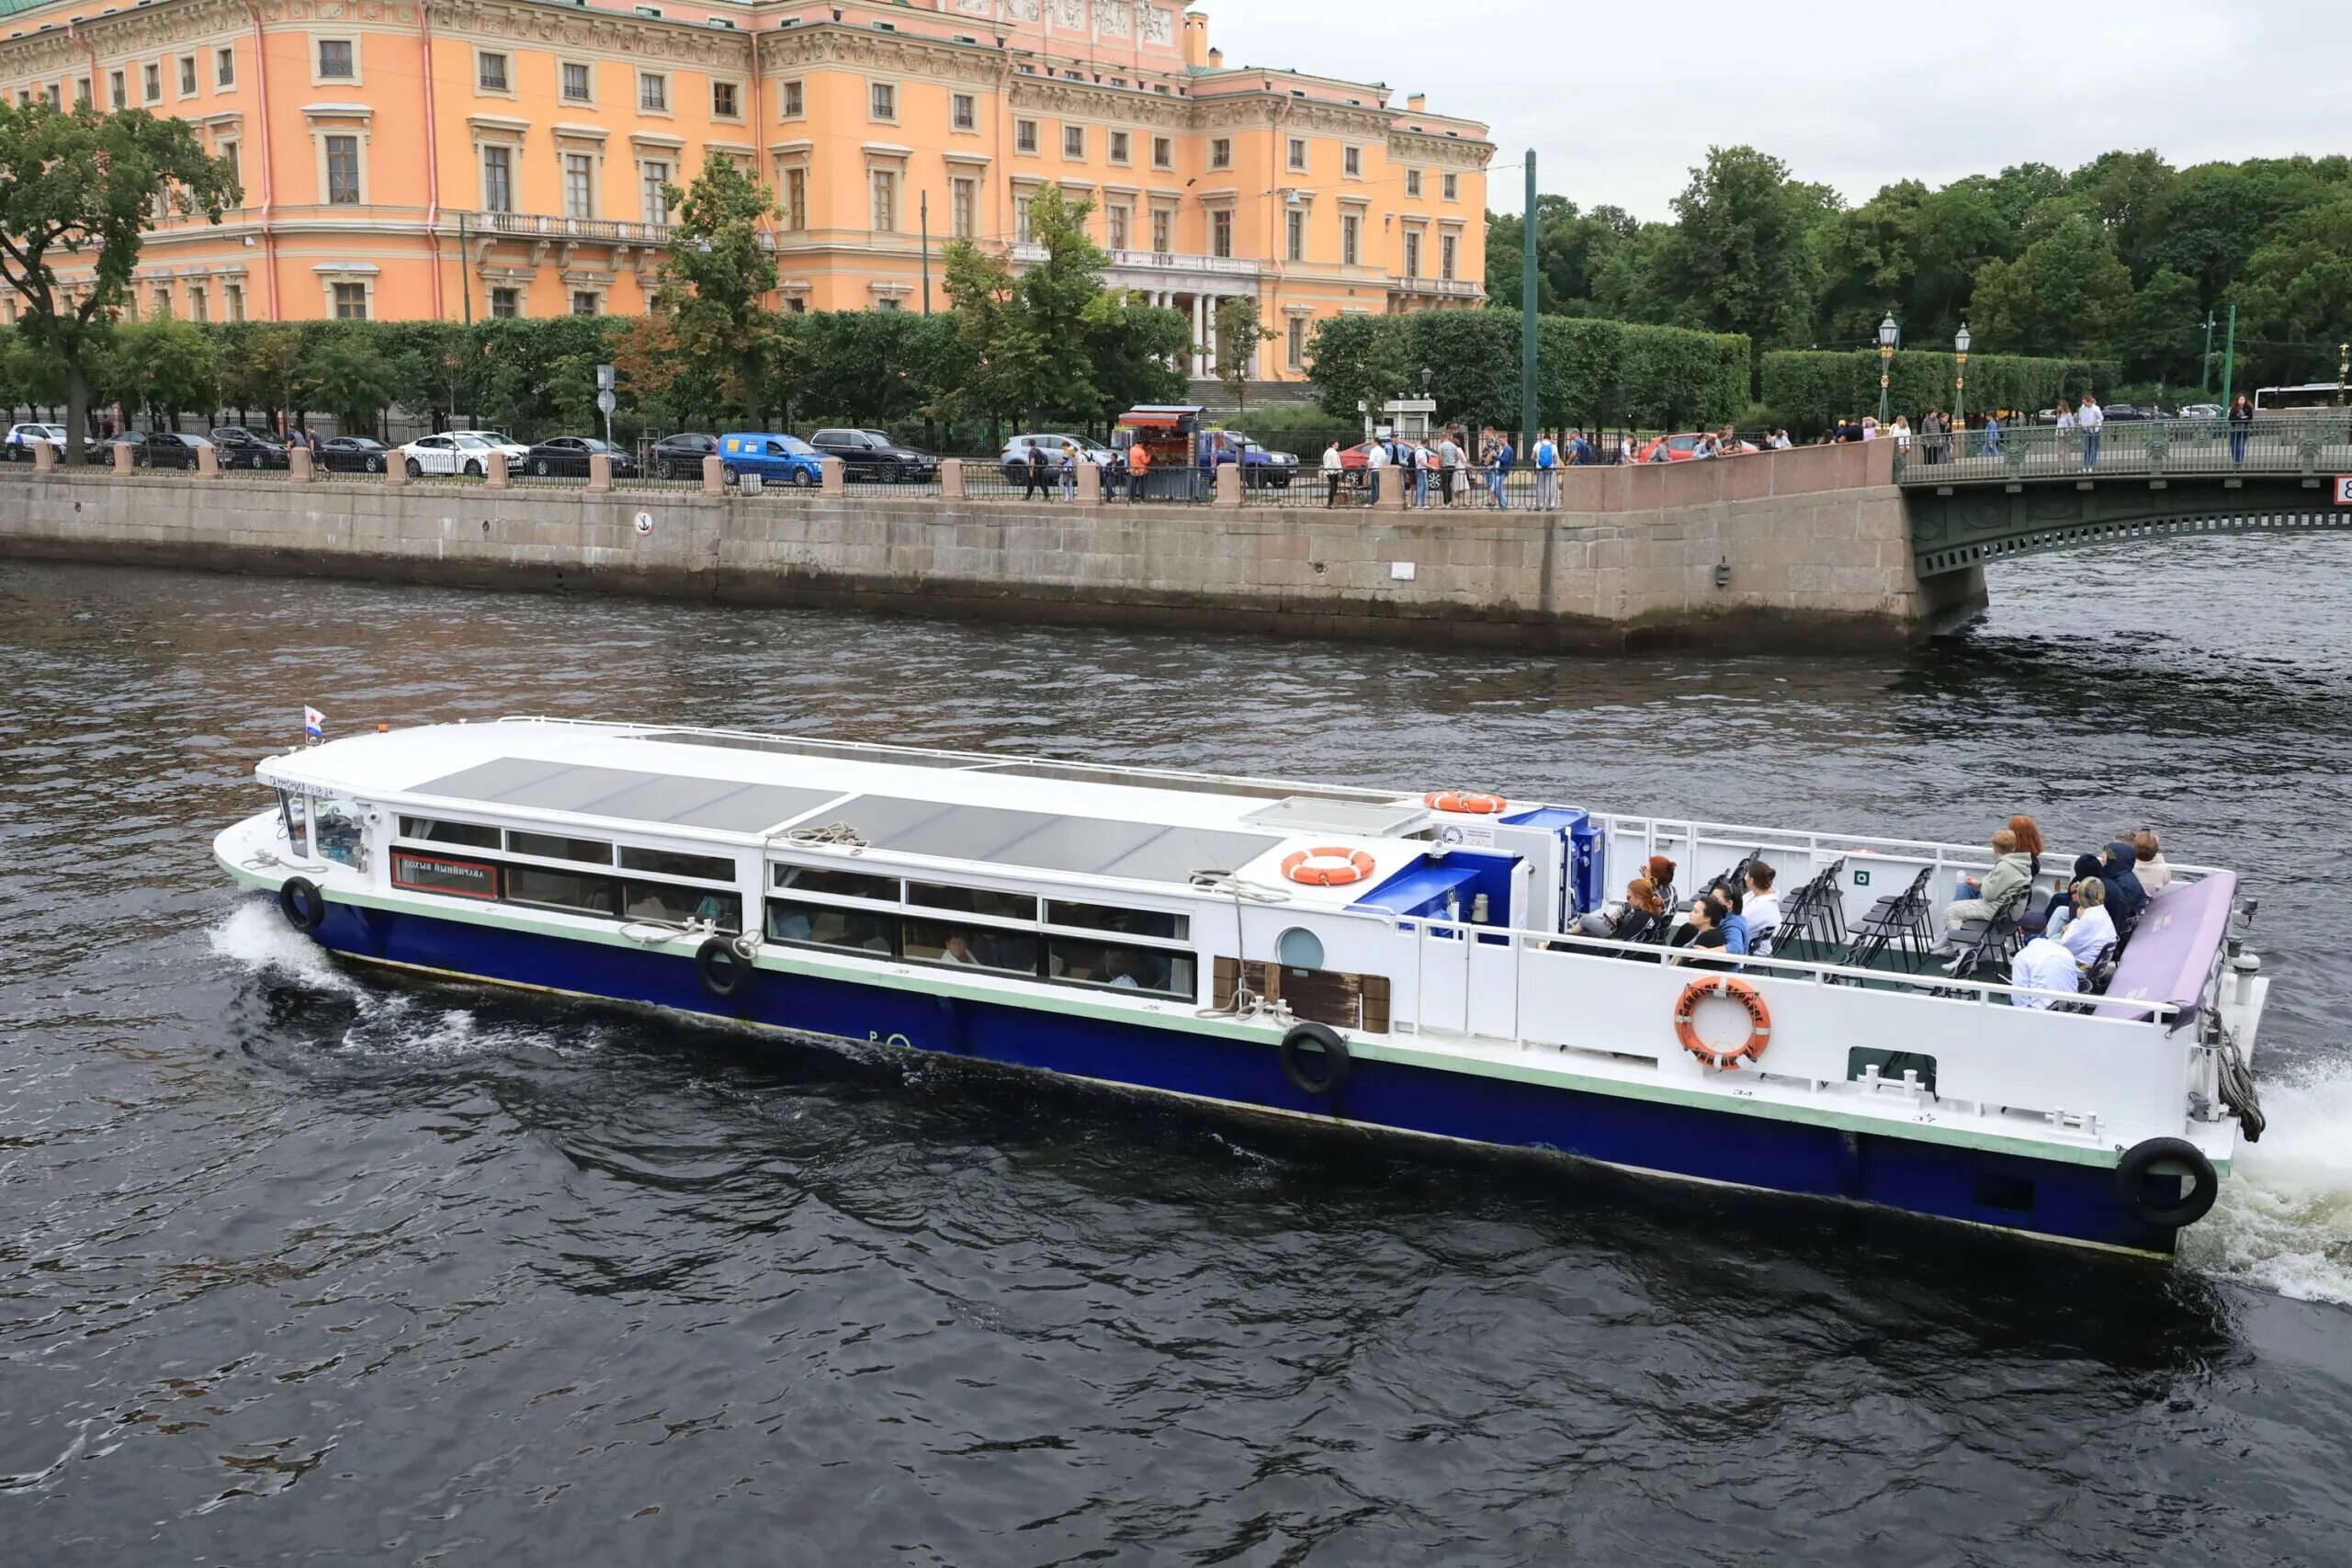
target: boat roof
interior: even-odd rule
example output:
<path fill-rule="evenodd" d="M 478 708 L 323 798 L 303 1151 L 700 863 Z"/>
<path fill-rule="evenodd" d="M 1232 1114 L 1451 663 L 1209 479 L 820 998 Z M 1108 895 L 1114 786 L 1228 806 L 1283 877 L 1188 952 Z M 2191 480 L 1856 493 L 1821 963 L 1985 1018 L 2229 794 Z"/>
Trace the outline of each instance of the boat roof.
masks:
<path fill-rule="evenodd" d="M 331 789 L 371 800 L 511 818 L 557 817 L 631 826 L 661 835 L 769 840 L 800 829 L 848 827 L 865 852 L 1183 887 L 1197 872 L 1218 871 L 1274 882 L 1282 858 L 1299 849 L 1336 846 L 1369 852 L 1382 878 L 1428 854 L 1430 814 L 1418 797 L 1402 794 L 725 731 L 509 718 L 359 735 L 273 758 L 256 771 L 264 783 Z M 1295 901 L 1347 905 L 1363 885 L 1323 888 L 1280 883 Z"/>

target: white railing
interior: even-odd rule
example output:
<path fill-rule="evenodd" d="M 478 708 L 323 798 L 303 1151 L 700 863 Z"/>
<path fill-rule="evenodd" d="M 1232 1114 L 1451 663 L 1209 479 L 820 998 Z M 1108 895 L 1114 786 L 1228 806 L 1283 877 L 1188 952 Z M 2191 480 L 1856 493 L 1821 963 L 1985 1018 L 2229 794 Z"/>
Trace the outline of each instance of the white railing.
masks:
<path fill-rule="evenodd" d="M 676 228 L 673 224 L 506 212 L 475 212 L 468 220 L 475 232 L 521 238 L 579 241 L 645 246 L 668 245 L 673 239 Z"/>

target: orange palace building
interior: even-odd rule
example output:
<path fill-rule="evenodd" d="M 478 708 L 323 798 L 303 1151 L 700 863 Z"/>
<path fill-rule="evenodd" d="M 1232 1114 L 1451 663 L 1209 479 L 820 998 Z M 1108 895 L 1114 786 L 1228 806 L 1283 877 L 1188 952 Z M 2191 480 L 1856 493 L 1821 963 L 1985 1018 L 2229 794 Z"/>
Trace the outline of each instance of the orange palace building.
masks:
<path fill-rule="evenodd" d="M 1208 42 L 1207 17 L 1157 0 L 933 0 L 595 5 L 548 0 L 0 0 L 0 92 L 176 115 L 239 171 L 245 202 L 220 224 L 169 220 L 150 237 L 136 275 L 135 308 L 201 320 L 425 319 L 644 311 L 671 232 L 660 186 L 688 182 L 712 150 L 740 160 L 775 193 L 781 214 L 771 221 L 782 310 L 922 309 L 927 223 L 931 305 L 943 309 L 940 253 L 951 236 L 1011 243 L 1018 265 L 1029 200 L 1047 183 L 1090 198 L 1111 282 L 1191 315 L 1201 344 L 1220 299 L 1252 296 L 1272 337 L 1261 351 L 1260 378 L 1295 378 L 1314 321 L 1335 315 L 1476 304 L 1483 298 L 1486 167 L 1493 151 L 1480 124 L 1431 113 L 1418 96 L 1390 105 L 1386 89 L 1284 70 L 1227 67 Z"/>

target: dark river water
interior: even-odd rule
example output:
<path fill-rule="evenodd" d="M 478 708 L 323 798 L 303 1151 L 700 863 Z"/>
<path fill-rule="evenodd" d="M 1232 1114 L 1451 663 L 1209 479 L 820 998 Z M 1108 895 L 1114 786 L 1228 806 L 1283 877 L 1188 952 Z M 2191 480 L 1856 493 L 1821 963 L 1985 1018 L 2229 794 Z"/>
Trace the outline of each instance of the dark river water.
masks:
<path fill-rule="evenodd" d="M 334 1562 L 938 1564 L 1159 1563 L 2344 1563 L 2352 1531 L 2352 1070 L 2342 1025 L 2352 976 L 2352 580 L 2333 540 L 2239 539 L 2020 562 L 1996 577 L 1991 618 L 1962 639 L 1881 658 L 1536 659 L 947 624 L 0 563 L 0 1562 L 48 1565 Z M 2255 934 L 2277 985 L 2260 1058 L 2273 1125 L 2172 1269 L 1709 1189 L 1280 1130 L 937 1062 L 734 1034 L 512 995 L 401 986 L 324 961 L 210 867 L 209 834 L 262 803 L 249 769 L 295 737 L 306 700 L 338 730 L 519 712 L 680 721 L 1398 784 L 1467 784 L 1629 809 L 1972 840 L 2020 808 L 2069 841 L 2155 822 L 2175 859 L 2239 867 L 2265 903 Z"/>

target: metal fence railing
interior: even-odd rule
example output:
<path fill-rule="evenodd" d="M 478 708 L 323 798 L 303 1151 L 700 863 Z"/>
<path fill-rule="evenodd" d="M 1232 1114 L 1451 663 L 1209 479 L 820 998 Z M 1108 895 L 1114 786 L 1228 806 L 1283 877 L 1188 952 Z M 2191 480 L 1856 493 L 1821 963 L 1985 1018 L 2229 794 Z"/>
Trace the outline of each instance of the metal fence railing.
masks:
<path fill-rule="evenodd" d="M 2097 433 L 2036 424 L 1989 432 L 1980 428 L 1934 437 L 1915 435 L 1897 454 L 1897 482 L 1910 485 L 2089 475 L 2177 476 L 2243 473 L 2310 475 L 2352 471 L 2352 410 L 2324 417 L 2264 418 L 2235 426 L 2213 420 L 2109 422 Z"/>

